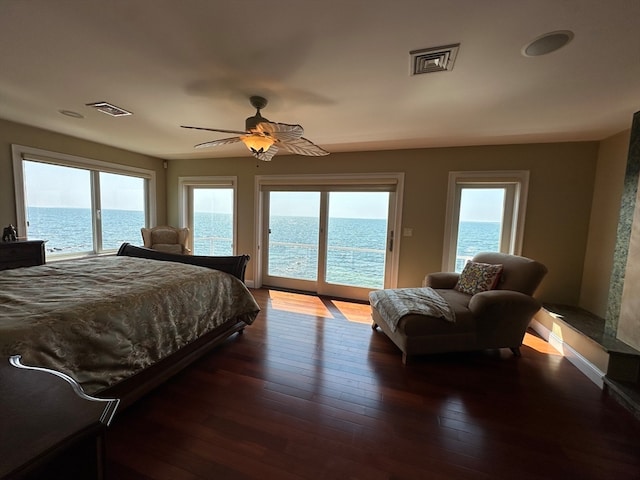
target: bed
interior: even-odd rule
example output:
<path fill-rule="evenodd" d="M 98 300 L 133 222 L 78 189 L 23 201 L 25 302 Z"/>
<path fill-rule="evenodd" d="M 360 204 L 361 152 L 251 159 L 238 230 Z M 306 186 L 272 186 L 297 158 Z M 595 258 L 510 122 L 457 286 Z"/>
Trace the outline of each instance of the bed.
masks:
<path fill-rule="evenodd" d="M 19 353 L 23 364 L 48 368 L 63 372 L 75 379 L 87 394 L 99 397 L 119 398 L 122 406 L 126 406 L 222 342 L 254 321 L 259 311 L 257 303 L 242 281 L 248 256 L 228 257 L 205 257 L 162 254 L 147 249 L 124 244 L 116 256 L 102 256 L 3 271 L 0 276 L 0 353 L 4 358 Z"/>

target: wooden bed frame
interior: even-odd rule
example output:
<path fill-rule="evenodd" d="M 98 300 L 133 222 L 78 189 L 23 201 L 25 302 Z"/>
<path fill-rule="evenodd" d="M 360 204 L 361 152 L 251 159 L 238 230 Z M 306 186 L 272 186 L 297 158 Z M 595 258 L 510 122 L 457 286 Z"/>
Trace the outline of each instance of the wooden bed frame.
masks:
<path fill-rule="evenodd" d="M 207 333 L 181 349 L 130 377 L 92 395 L 96 397 L 108 399 L 115 398 L 120 400 L 119 410 L 127 407 L 146 394 L 218 346 L 235 333 L 242 334 L 247 324 L 242 321 L 237 321 L 230 324 L 225 324 Z"/>
<path fill-rule="evenodd" d="M 144 247 L 135 246 L 128 243 L 123 243 L 116 254 L 119 256 L 126 256 L 183 263 L 201 266 L 225 272 L 235 276 L 244 283 L 246 266 L 250 259 L 250 255 L 228 256 L 208 256 L 188 255 L 169 253 L 159 251 Z"/>
<path fill-rule="evenodd" d="M 132 376 L 92 395 L 101 398 L 116 398 L 120 400 L 120 408 L 125 408 L 222 343 L 235 333 L 242 333 L 247 324 L 243 320 L 236 319 L 228 322 L 200 337 L 176 352 L 170 355 Z M 161 252 L 143 247 L 138 247 L 124 242 L 116 255 L 144 258 L 162 261 L 172 261 L 197 265 L 226 272 L 235 276 L 244 282 L 244 276 L 247 264 L 250 259 L 249 255 L 215 257 L 209 256 L 181 255 Z"/>

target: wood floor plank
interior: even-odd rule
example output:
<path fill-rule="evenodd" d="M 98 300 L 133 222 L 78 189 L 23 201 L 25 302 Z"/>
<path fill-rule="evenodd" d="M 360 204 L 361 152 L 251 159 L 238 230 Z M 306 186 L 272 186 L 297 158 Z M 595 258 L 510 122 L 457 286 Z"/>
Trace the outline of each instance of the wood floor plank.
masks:
<path fill-rule="evenodd" d="M 506 350 L 423 356 L 403 366 L 399 351 L 382 332 L 370 329 L 369 305 L 264 289 L 252 291 L 262 310 L 254 324 L 117 416 L 107 435 L 108 480 L 213 479 L 335 479 L 402 480 L 429 478 L 438 479 L 611 479 L 640 478 L 640 421 L 603 393 L 572 365 L 532 332 L 528 333 L 519 359 Z"/>

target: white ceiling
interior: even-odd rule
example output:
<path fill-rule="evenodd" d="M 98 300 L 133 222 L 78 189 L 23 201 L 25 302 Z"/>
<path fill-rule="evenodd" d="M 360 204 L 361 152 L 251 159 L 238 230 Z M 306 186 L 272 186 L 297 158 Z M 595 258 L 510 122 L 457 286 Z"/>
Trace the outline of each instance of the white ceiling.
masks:
<path fill-rule="evenodd" d="M 194 144 L 230 135 L 181 129 L 180 124 L 243 130 L 245 118 L 255 113 L 247 98 L 258 93 L 270 101 L 261 114 L 271 121 L 302 124 L 306 137 L 331 152 L 462 145 L 599 140 L 630 127 L 633 112 L 640 109 L 640 0 L 235 0 L 0 0 L 0 118 L 30 125 L 166 159 L 250 155 L 241 144 L 194 151 Z M 461 43 L 454 70 L 417 76 L 409 75 L 411 50 Z M 523 46 L 542 34 L 559 30 L 572 30 L 576 37 L 563 49 L 542 57 L 525 57 L 520 53 Z M 130 117 L 114 118 L 91 109 L 84 104 L 104 100 L 135 113 Z M 82 113 L 83 120 L 62 115 L 60 109 Z"/>

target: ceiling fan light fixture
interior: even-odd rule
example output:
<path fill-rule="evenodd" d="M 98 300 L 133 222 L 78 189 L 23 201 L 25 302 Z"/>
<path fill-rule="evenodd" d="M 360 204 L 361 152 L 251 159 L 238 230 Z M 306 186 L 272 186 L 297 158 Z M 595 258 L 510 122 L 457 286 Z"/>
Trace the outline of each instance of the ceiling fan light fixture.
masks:
<path fill-rule="evenodd" d="M 241 136 L 241 140 L 250 151 L 258 153 L 259 152 L 266 152 L 275 142 L 273 138 L 264 135 L 256 134 L 249 135 Z"/>
<path fill-rule="evenodd" d="M 293 154 L 309 156 L 324 156 L 330 153 L 302 136 L 305 132 L 301 125 L 271 122 L 260 115 L 260 109 L 266 105 L 267 101 L 264 97 L 252 96 L 249 101 L 257 110 L 255 115 L 246 119 L 246 131 L 190 126 L 180 126 L 183 128 L 235 134 L 236 136 L 196 144 L 194 148 L 201 148 L 219 146 L 239 142 L 243 142 L 253 156 L 262 161 L 270 161 L 277 152 L 282 148 Z"/>

